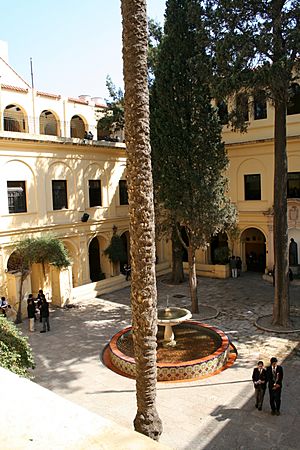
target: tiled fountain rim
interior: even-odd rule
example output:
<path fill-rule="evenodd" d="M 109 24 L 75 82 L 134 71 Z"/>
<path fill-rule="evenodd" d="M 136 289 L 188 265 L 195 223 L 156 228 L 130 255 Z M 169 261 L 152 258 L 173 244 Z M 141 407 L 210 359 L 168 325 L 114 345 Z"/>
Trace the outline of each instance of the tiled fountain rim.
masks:
<path fill-rule="evenodd" d="M 180 368 L 203 363 L 207 362 L 216 358 L 227 351 L 229 347 L 229 340 L 223 331 L 217 328 L 207 324 L 197 321 L 188 320 L 181 323 L 194 324 L 208 329 L 217 333 L 221 339 L 221 344 L 215 352 L 205 357 L 182 362 L 174 363 L 157 363 L 157 368 Z M 112 338 L 109 344 L 110 349 L 113 354 L 117 357 L 131 364 L 135 364 L 135 359 L 131 357 L 126 355 L 119 350 L 117 346 L 117 342 L 120 337 L 132 329 L 132 326 L 128 326 L 120 331 L 115 335 Z"/>

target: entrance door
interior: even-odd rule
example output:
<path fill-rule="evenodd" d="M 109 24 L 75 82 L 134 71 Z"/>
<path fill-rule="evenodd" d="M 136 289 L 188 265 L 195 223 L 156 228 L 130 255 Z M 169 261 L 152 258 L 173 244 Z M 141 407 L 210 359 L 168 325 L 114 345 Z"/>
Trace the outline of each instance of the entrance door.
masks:
<path fill-rule="evenodd" d="M 90 243 L 89 248 L 89 258 L 90 274 L 90 278 L 93 283 L 102 279 L 102 275 L 100 261 L 100 255 L 99 242 L 97 237 L 94 237 Z"/>
<path fill-rule="evenodd" d="M 259 230 L 255 228 L 249 228 L 242 233 L 241 239 L 244 246 L 244 256 L 246 260 L 247 270 L 257 272 L 264 272 L 266 267 L 266 248 L 265 237 L 263 233 Z"/>

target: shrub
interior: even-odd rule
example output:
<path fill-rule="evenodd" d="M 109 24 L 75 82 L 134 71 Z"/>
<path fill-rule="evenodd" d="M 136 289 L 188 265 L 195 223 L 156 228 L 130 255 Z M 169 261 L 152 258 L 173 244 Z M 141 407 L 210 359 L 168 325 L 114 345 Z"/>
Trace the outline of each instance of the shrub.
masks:
<path fill-rule="evenodd" d="M 227 264 L 228 262 L 229 255 L 229 251 L 228 247 L 220 247 L 215 249 L 214 254 L 215 263 L 218 264 Z"/>
<path fill-rule="evenodd" d="M 28 378 L 32 377 L 27 370 L 30 368 L 34 368 L 34 361 L 31 348 L 28 342 L 28 338 L 23 335 L 13 323 L 7 320 L 4 316 L 0 316 L 0 366 L 13 372 L 21 376 Z"/>

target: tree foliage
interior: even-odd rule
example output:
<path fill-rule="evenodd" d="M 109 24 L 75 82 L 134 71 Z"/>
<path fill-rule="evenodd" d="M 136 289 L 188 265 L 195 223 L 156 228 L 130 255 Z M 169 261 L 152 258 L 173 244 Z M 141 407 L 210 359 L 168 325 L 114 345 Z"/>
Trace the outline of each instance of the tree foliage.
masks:
<path fill-rule="evenodd" d="M 26 238 L 16 243 L 15 247 L 17 270 L 21 271 L 21 277 L 19 301 L 16 323 L 20 323 L 22 320 L 21 307 L 23 282 L 29 272 L 30 266 L 35 263 L 41 263 L 43 267 L 43 272 L 45 276 L 45 264 L 50 264 L 60 269 L 67 267 L 71 264 L 67 251 L 62 242 L 58 239 L 51 235 L 46 235 L 35 238 Z"/>
<path fill-rule="evenodd" d="M 28 371 L 29 368 L 34 368 L 34 361 L 31 348 L 28 342 L 28 338 L 23 336 L 16 326 L 4 317 L 0 315 L 0 366 L 26 378 L 32 378 Z"/>
<path fill-rule="evenodd" d="M 289 321 L 288 268 L 287 198 L 287 165 L 286 142 L 286 119 L 287 105 L 292 93 L 291 87 L 294 80 L 299 80 L 300 56 L 300 4 L 298 0 L 285 1 L 281 0 L 244 0 L 210 0 L 202 2 L 204 8 L 202 18 L 210 35 L 210 44 L 209 53 L 212 59 L 214 75 L 212 79 L 216 98 L 234 97 L 242 93 L 247 95 L 263 91 L 266 97 L 273 103 L 275 112 L 274 129 L 274 240 L 275 272 L 275 294 L 273 314 L 273 322 L 278 325 L 287 325 Z M 233 107 L 230 117 L 234 128 L 245 129 L 245 120 L 237 107 Z"/>
<path fill-rule="evenodd" d="M 116 263 L 120 262 L 121 264 L 126 262 L 127 260 L 127 256 L 122 239 L 118 234 L 114 234 L 111 239 L 109 246 L 104 250 L 104 254 L 108 256 L 111 261 L 111 262 Z"/>
<path fill-rule="evenodd" d="M 109 138 L 110 135 L 118 131 L 123 130 L 124 126 L 124 94 L 121 88 L 117 89 L 112 80 L 110 76 L 107 76 L 106 81 L 106 86 L 108 90 L 109 94 L 109 99 L 106 99 L 107 108 L 105 109 L 103 117 L 99 118 L 98 124 L 98 128 L 101 132 L 104 138 Z"/>
<path fill-rule="evenodd" d="M 151 138 L 154 181 L 157 202 L 164 208 L 170 211 L 179 230 L 184 227 L 188 237 L 188 244 L 191 292 L 195 282 L 195 253 L 197 248 L 206 246 L 211 236 L 230 224 L 235 220 L 235 211 L 226 195 L 227 187 L 227 179 L 223 176 L 228 162 L 224 145 L 221 140 L 221 126 L 215 109 L 212 105 L 211 89 L 210 84 L 212 69 L 207 50 L 208 37 L 200 19 L 201 15 L 200 3 L 195 0 L 168 0 L 167 5 L 164 35 L 159 49 L 151 100 Z M 191 293 L 193 313 L 198 311 L 197 295 L 195 287 Z M 191 275 L 194 279 L 191 284 Z"/>

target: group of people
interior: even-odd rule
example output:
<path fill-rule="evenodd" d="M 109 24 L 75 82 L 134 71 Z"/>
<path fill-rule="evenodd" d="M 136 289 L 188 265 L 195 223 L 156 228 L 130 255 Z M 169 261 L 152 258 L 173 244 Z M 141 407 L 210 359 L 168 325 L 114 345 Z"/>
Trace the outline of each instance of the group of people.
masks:
<path fill-rule="evenodd" d="M 272 357 L 270 361 L 270 365 L 265 369 L 263 361 L 258 361 L 257 367 L 253 371 L 252 378 L 255 390 L 255 397 L 256 401 L 255 406 L 261 412 L 265 393 L 268 384 L 271 413 L 273 415 L 280 415 L 281 397 L 282 384 L 283 376 L 283 370 L 282 366 L 278 365 L 277 357 Z"/>
<path fill-rule="evenodd" d="M 49 311 L 49 305 L 44 294 L 42 289 L 39 289 L 38 295 L 36 299 L 34 299 L 33 294 L 29 294 L 27 301 L 27 311 L 29 322 L 29 331 L 34 333 L 35 329 L 35 323 L 37 320 L 37 313 L 39 310 L 39 319 L 42 324 L 42 329 L 39 333 L 45 333 L 47 329 L 50 332 Z"/>
<path fill-rule="evenodd" d="M 232 278 L 236 278 L 240 276 L 242 267 L 242 261 L 240 257 L 238 255 L 237 257 L 233 255 L 233 256 L 230 257 L 229 262 L 231 273 Z"/>
<path fill-rule="evenodd" d="M 2 296 L 0 302 L 0 313 L 5 317 L 7 317 L 7 310 L 11 308 L 7 300 L 4 296 Z"/>

